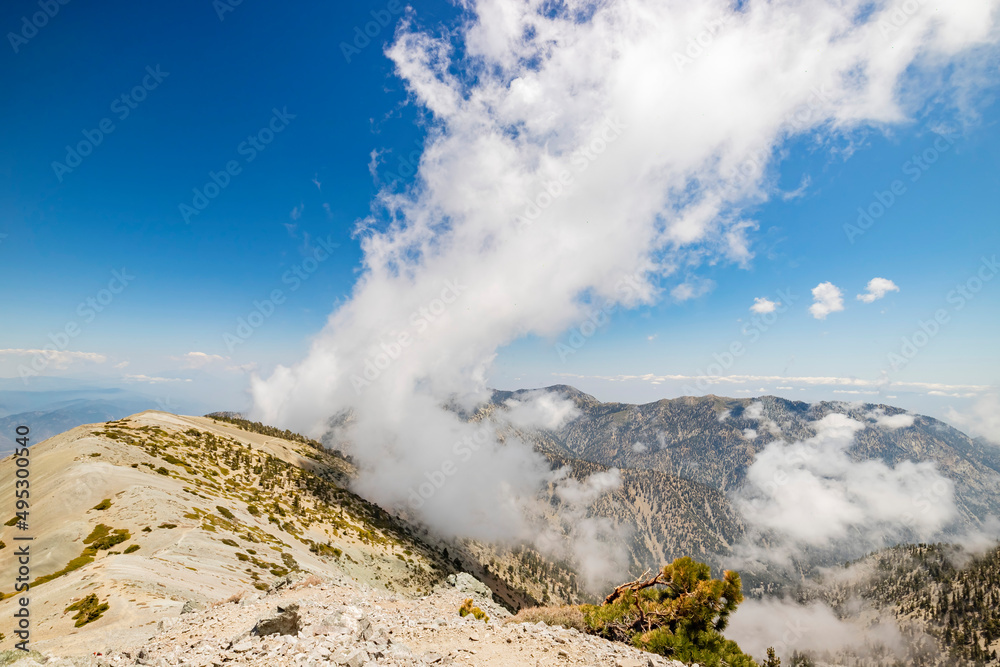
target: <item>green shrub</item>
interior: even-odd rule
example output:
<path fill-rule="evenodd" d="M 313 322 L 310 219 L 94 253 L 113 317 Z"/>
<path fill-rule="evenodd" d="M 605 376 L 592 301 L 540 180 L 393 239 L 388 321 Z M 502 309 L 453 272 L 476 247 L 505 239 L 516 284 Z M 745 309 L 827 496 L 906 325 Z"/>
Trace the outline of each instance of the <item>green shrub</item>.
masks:
<path fill-rule="evenodd" d="M 138 550 L 139 550 L 140 546 L 136 544 L 134 544 L 127 547 L 124 551 L 124 553 L 127 554 L 133 553 Z"/>
<path fill-rule="evenodd" d="M 605 600 L 603 605 L 585 605 L 581 607 L 589 632 L 617 641 L 627 642 L 638 648 L 687 663 L 697 662 L 704 667 L 757 667 L 756 663 L 733 642 L 724 638 L 720 632 L 726 628 L 729 617 L 743 599 L 740 577 L 736 572 L 725 571 L 722 579 L 712 579 L 709 566 L 685 557 L 676 560 L 651 579 L 634 581 L 619 586 Z"/>
<path fill-rule="evenodd" d="M 130 532 L 126 529 L 118 529 L 112 530 L 110 527 L 103 524 L 98 524 L 87 538 L 84 539 L 84 544 L 90 545 L 90 548 L 96 550 L 107 550 L 127 540 L 131 537 Z"/>
<path fill-rule="evenodd" d="M 235 520 L 235 516 L 228 508 L 221 506 L 217 506 L 216 508 L 221 515 L 226 518 L 230 520 Z"/>
<path fill-rule="evenodd" d="M 20 517 L 16 516 L 13 517 L 4 524 L 6 526 L 13 526 L 17 524 L 20 520 Z"/>
<path fill-rule="evenodd" d="M 161 466 L 155 470 L 157 473 L 162 475 L 169 476 L 170 473 L 169 470 L 164 467 Z"/>
<path fill-rule="evenodd" d="M 177 527 L 177 524 L 169 523 L 162 523 L 157 527 L 165 529 L 172 529 Z"/>
<path fill-rule="evenodd" d="M 107 509 L 111 507 L 112 503 L 110 499 L 104 499 L 97 505 L 90 509 L 102 511 Z"/>
<path fill-rule="evenodd" d="M 109 608 L 108 603 L 101 603 L 97 595 L 93 593 L 68 606 L 63 613 L 74 611 L 78 612 L 72 618 L 76 620 L 75 627 L 81 627 L 100 618 Z"/>
<path fill-rule="evenodd" d="M 488 615 L 480 608 L 473 605 L 473 599 L 470 598 L 465 600 L 459 610 L 460 616 L 465 617 L 470 614 L 476 619 L 479 620 L 489 621 Z"/>
<path fill-rule="evenodd" d="M 229 538 L 225 538 L 220 541 L 225 544 L 229 546 L 236 547 L 240 546 L 237 542 Z"/>
<path fill-rule="evenodd" d="M 253 504 L 248 504 L 247 509 L 250 514 L 254 516 L 260 516 L 261 514 L 260 510 Z"/>

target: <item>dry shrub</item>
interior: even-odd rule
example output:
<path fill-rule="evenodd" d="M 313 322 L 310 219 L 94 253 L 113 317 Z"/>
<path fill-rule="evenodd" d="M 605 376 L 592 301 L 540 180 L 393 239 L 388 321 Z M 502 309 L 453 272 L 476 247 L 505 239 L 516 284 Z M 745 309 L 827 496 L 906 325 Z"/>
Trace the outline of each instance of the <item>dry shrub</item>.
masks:
<path fill-rule="evenodd" d="M 530 607 L 522 609 L 515 615 L 507 619 L 506 623 L 533 623 L 542 622 L 551 626 L 561 626 L 569 628 L 573 628 L 585 633 L 587 628 L 583 613 L 579 606 L 548 606 L 546 607 Z"/>
<path fill-rule="evenodd" d="M 237 603 L 241 601 L 246 594 L 246 591 L 241 591 L 234 594 L 223 600 L 215 602 L 211 605 L 213 608 L 216 607 L 231 603 Z"/>
<path fill-rule="evenodd" d="M 318 586 L 324 583 L 324 580 L 320 577 L 316 575 L 310 575 L 294 584 L 289 588 L 294 589 L 303 588 L 307 586 Z"/>

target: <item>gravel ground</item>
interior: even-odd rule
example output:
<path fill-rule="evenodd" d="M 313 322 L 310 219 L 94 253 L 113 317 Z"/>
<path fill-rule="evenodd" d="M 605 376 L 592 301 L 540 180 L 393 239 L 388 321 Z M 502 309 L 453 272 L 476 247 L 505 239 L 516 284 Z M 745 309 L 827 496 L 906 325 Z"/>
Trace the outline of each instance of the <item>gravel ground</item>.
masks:
<path fill-rule="evenodd" d="M 21 667 L 43 664 L 52 667 L 75 665 L 133 665 L 208 667 L 227 665 L 278 666 L 346 665 L 353 667 L 437 665 L 515 667 L 527 666 L 684 667 L 680 663 L 568 629 L 537 624 L 505 623 L 510 614 L 487 598 L 487 589 L 469 575 L 462 574 L 426 597 L 414 599 L 401 597 L 346 580 L 290 584 L 266 594 L 254 593 L 236 601 L 162 620 L 157 634 L 144 644 L 89 657 L 19 661 Z M 469 597 L 490 617 L 486 622 L 458 615 L 459 606 Z"/>

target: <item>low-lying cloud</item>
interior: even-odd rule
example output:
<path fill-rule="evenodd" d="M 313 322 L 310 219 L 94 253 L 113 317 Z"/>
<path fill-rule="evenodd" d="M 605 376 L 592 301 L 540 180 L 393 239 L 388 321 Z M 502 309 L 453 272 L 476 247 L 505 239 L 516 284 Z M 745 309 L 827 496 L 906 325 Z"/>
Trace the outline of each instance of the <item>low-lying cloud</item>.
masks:
<path fill-rule="evenodd" d="M 758 454 L 747 472 L 745 483 L 732 497 L 750 527 L 746 542 L 736 550 L 736 560 L 759 561 L 788 565 L 791 557 L 806 550 L 857 557 L 870 550 L 910 540 L 929 541 L 951 529 L 958 515 L 952 482 L 939 472 L 935 463 L 904 461 L 892 467 L 879 460 L 854 461 L 849 454 L 856 433 L 866 425 L 842 414 L 832 413 L 813 423 L 816 435 L 796 442 L 774 441 Z M 908 415 L 880 416 L 898 427 Z M 760 536 L 767 536 L 767 548 L 761 547 Z"/>
<path fill-rule="evenodd" d="M 412 185 L 383 191 L 357 232 L 363 254 L 360 276 L 349 299 L 334 311 L 304 360 L 252 380 L 255 418 L 340 442 L 359 462 L 358 490 L 386 507 L 407 509 L 441 533 L 493 539 L 534 539 L 537 495 L 555 481 L 545 460 L 519 439 L 457 416 L 484 402 L 497 349 L 526 336 L 555 337 L 599 307 L 634 307 L 672 294 L 688 297 L 711 285 L 701 271 L 708 263 L 750 266 L 756 223 L 741 212 L 775 194 L 775 157 L 788 140 L 805 135 L 820 146 L 849 146 L 857 128 L 905 123 L 929 96 L 959 100 L 987 74 L 981 50 L 996 46 L 995 0 L 952 2 L 915 14 L 887 39 L 880 26 L 903 2 L 801 0 L 777 3 L 664 3 L 657 0 L 623 0 L 615 3 L 473 0 L 460 4 L 466 15 L 456 28 L 439 35 L 403 22 L 386 54 L 427 122 L 427 139 Z M 807 463 L 789 470 L 793 480 L 826 483 L 828 494 L 853 493 L 867 503 L 878 500 L 846 474 L 831 484 Z M 930 480 L 930 470 L 864 470 L 871 480 L 890 483 L 889 501 L 909 492 L 910 474 Z M 707 25 L 723 25 L 708 48 L 679 68 L 675 60 Z M 537 404 L 511 407 L 517 424 L 550 424 L 551 410 Z M 837 530 L 860 524 L 848 509 L 829 510 Z M 765 498 L 765 510 L 786 511 L 784 500 Z M 638 276 L 627 290 L 615 289 L 626 276 Z M 823 459 L 836 469 L 843 461 L 833 453 Z M 600 530 L 571 538 L 600 540 Z M 867 506 L 862 514 L 879 519 L 878 508 Z M 781 468 L 776 453 L 762 465 Z"/>

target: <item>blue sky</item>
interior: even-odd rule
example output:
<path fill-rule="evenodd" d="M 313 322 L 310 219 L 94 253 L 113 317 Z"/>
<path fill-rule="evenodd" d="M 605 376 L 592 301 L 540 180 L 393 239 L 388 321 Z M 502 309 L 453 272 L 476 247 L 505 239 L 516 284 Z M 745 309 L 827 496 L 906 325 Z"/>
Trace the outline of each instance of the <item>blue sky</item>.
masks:
<path fill-rule="evenodd" d="M 46 362 L 40 374 L 124 384 L 155 395 L 198 395 L 207 408 L 245 408 L 250 375 L 299 362 L 333 310 L 348 302 L 363 265 L 357 222 L 374 214 L 374 229 L 387 230 L 387 213 L 372 200 L 437 122 L 420 95 L 410 92 L 384 51 L 401 19 L 413 21 L 405 32 L 451 30 L 460 52 L 464 47 L 457 8 L 444 3 L 308 3 L 294 10 L 246 1 L 223 14 L 208 0 L 160 4 L 64 5 L 28 40 L 12 38 L 40 5 L 19 0 L 0 9 L 3 102 L 0 111 L 0 317 L 0 377 L 13 377 L 48 344 L 70 354 Z M 620 309 L 570 354 L 558 353 L 578 324 L 503 341 L 487 377 L 491 385 L 504 388 L 573 384 L 606 400 L 646 401 L 679 395 L 736 341 L 747 347 L 722 373 L 749 377 L 710 386 L 705 392 L 741 396 L 771 393 L 806 399 L 879 400 L 944 416 L 949 406 L 963 406 L 999 383 L 1000 280 L 988 281 L 960 311 L 947 296 L 1000 250 L 997 210 L 1000 181 L 1000 111 L 987 80 L 957 106 L 939 96 L 909 107 L 906 120 L 860 123 L 831 138 L 815 130 L 776 144 L 767 178 L 769 198 L 743 209 L 751 258 L 705 257 L 649 280 L 660 292 L 649 304 Z M 941 308 L 949 320 L 905 367 L 890 372 L 892 381 L 928 385 L 875 386 L 893 353 Z M 755 298 L 778 299 L 779 290 L 797 299 L 753 340 L 745 331 Z M 845 228 L 898 180 L 906 190 L 852 242 Z M 827 281 L 842 290 L 844 309 L 819 320 L 809 313 L 813 288 Z M 284 300 L 246 340 L 233 345 L 229 334 L 277 289 Z M 182 210 L 230 162 L 238 171 L 202 211 L 186 220 Z M 101 294 L 122 269 L 128 282 L 91 320 L 78 305 Z M 114 127 L 75 168 L 67 169 L 67 147 L 96 136 L 103 123 Z M 876 276 L 890 280 L 899 288 L 868 304 L 856 298 Z M 270 126 L 282 128 L 258 151 L 242 143 Z M 367 22 L 376 34 L 369 45 L 343 52 Z M 869 384 L 796 381 L 816 377 L 859 378 Z M 75 322 L 80 332 L 63 346 L 57 333 Z M 927 151 L 936 161 L 914 171 L 912 159 Z M 701 294 L 683 300 L 675 289 L 685 282 Z"/>

